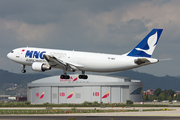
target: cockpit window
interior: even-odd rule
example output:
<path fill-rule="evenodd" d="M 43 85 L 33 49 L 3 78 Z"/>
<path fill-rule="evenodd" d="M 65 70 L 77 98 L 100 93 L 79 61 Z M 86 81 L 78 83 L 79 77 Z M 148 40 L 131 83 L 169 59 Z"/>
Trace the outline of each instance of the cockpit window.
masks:
<path fill-rule="evenodd" d="M 11 51 L 11 53 L 14 53 L 14 51 Z"/>

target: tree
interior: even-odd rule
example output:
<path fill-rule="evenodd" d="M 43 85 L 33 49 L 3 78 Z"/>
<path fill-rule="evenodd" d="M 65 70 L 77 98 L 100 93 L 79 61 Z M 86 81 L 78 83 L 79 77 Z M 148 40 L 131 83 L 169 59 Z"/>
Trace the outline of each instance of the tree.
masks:
<path fill-rule="evenodd" d="M 172 97 L 170 96 L 168 96 L 169 103 L 170 102 L 172 101 Z"/>
<path fill-rule="evenodd" d="M 143 96 L 143 100 L 148 101 L 149 99 L 148 100 L 148 95 L 144 94 Z"/>
<path fill-rule="evenodd" d="M 177 98 L 175 99 L 180 100 L 180 95 L 178 94 L 177 93 Z"/>
<path fill-rule="evenodd" d="M 160 96 L 158 95 L 163 91 L 159 88 L 157 88 L 154 92 L 155 97 L 156 96 Z"/>
<path fill-rule="evenodd" d="M 147 94 L 143 95 L 143 100 L 146 100 L 146 95 Z"/>
<path fill-rule="evenodd" d="M 162 101 L 167 99 L 166 91 L 165 93 L 164 91 L 160 93 L 158 97 L 158 100 L 162 100 Z"/>
<path fill-rule="evenodd" d="M 173 97 L 175 93 L 172 89 L 168 90 L 167 89 L 166 93 L 169 97 L 169 94 L 173 99 Z"/>
<path fill-rule="evenodd" d="M 147 100 L 150 100 L 148 98 L 148 94 L 146 94 L 145 100 L 149 101 Z"/>
<path fill-rule="evenodd" d="M 153 95 L 149 94 L 148 97 L 149 101 L 153 101 Z"/>
<path fill-rule="evenodd" d="M 157 100 L 158 97 L 154 95 L 153 98 L 153 100 Z"/>

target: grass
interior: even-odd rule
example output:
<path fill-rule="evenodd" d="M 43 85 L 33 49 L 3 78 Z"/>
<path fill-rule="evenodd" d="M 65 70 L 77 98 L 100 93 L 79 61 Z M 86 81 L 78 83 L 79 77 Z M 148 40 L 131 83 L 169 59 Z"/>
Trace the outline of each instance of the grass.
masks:
<path fill-rule="evenodd" d="M 138 112 L 139 110 L 134 110 L 136 109 L 132 110 L 100 110 L 84 109 L 54 109 L 52 110 L 0 110 L 0 115 L 9 114 L 64 114 L 79 113 L 98 113 L 113 112 Z M 160 111 L 167 110 L 165 111 L 169 110 L 168 111 L 172 109 L 146 109 L 144 110 L 140 110 L 142 111 Z"/>
<path fill-rule="evenodd" d="M 91 102 L 93 103 L 89 102 L 85 102 L 81 104 L 51 104 L 47 103 L 41 104 L 30 104 L 30 102 L 19 102 L 1 103 L 0 101 L 0 107 L 99 107 L 103 106 L 108 107 L 124 107 L 128 106 L 133 107 L 172 107 L 170 106 L 175 107 L 180 107 L 180 105 L 170 105 L 154 104 L 130 104 L 114 103 L 101 103 Z"/>

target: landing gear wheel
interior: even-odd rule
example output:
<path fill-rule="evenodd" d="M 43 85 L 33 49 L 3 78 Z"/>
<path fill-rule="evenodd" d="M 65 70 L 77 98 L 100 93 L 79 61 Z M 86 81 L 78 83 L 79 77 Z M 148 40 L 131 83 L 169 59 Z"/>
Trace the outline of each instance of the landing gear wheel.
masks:
<path fill-rule="evenodd" d="M 69 79 L 71 77 L 68 75 L 61 75 L 60 78 L 63 79 Z"/>
<path fill-rule="evenodd" d="M 26 70 L 24 69 L 20 72 L 25 73 L 26 73 Z"/>
<path fill-rule="evenodd" d="M 79 75 L 79 79 L 87 79 L 89 77 L 86 75 Z"/>

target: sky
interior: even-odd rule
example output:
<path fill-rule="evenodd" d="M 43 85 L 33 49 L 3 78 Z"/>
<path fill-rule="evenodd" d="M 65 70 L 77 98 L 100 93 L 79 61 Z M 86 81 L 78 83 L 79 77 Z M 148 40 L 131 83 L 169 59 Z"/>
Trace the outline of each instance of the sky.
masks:
<path fill-rule="evenodd" d="M 0 69 L 7 70 L 16 73 L 21 73 L 21 65 L 13 62 L 7 58 L 7 53 L 16 48 L 29 46 L 34 47 L 49 48 L 70 50 L 92 52 L 116 54 L 120 55 L 128 52 L 134 48 L 153 28 L 159 28 L 163 29 L 161 36 L 152 57 L 154 58 L 161 59 L 171 58 L 173 60 L 165 61 L 135 69 L 135 71 L 147 73 L 159 76 L 171 75 L 172 76 L 180 76 L 180 63 L 179 65 L 180 57 L 180 0 L 104 0 L 0 0 Z M 27 73 L 32 71 L 29 66 Z"/>

